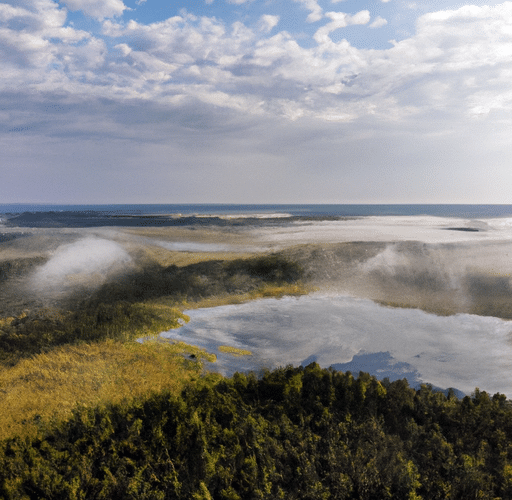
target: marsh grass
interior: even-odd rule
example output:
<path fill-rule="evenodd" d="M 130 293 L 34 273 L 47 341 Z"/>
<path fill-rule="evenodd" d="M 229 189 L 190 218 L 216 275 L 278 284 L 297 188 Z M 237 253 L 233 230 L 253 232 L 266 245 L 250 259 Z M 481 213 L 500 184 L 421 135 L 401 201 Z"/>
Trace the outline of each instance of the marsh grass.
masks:
<path fill-rule="evenodd" d="M 461 311 L 458 311 L 454 308 L 439 305 L 427 304 L 421 304 L 401 302 L 390 301 L 380 300 L 373 300 L 378 304 L 385 307 L 395 308 L 414 309 L 418 309 L 423 311 L 427 313 L 434 314 L 440 316 L 450 316 L 456 314 Z"/>
<path fill-rule="evenodd" d="M 474 300 L 469 310 L 471 314 L 486 316 L 493 316 L 508 320 L 512 320 L 512 302 L 510 297 L 498 297 L 490 295 L 492 296 L 481 298 L 478 300 Z"/>
<path fill-rule="evenodd" d="M 0 440 L 14 435 L 27 436 L 36 434 L 51 422 L 57 424 L 69 418 L 77 406 L 91 407 L 132 400 L 137 397 L 165 390 L 177 393 L 188 383 L 198 378 L 202 373 L 201 355 L 198 349 L 190 346 L 151 342 L 145 343 L 122 343 L 107 340 L 99 343 L 59 347 L 48 353 L 38 355 L 20 362 L 14 367 L 0 367 L 0 414 L 2 418 L 0 429 Z M 195 353 L 194 362 L 181 354 Z"/>
<path fill-rule="evenodd" d="M 260 287 L 253 291 L 250 295 L 255 298 L 266 297 L 270 297 L 279 298 L 285 296 L 296 296 L 305 295 L 315 290 L 311 287 L 308 287 L 300 283 L 292 283 L 294 284 L 279 285 L 267 284 Z"/>
<path fill-rule="evenodd" d="M 5 318 L 0 325 L 0 361 L 4 364 L 14 365 L 22 359 L 41 353 L 47 352 L 60 345 L 100 342 L 108 339 L 127 342 L 142 336 L 146 336 L 177 327 L 184 321 L 189 319 L 174 305 L 167 305 L 149 301 L 145 303 L 131 303 L 121 302 L 112 304 L 106 303 L 97 304 L 93 307 L 84 307 L 74 311 L 65 311 L 45 308 L 22 314 L 16 318 Z"/>
<path fill-rule="evenodd" d="M 283 285 L 267 284 L 245 293 L 229 294 L 225 294 L 218 296 L 199 299 L 188 302 L 184 301 L 181 307 L 184 309 L 193 309 L 235 304 L 240 304 L 261 298 L 281 298 L 285 296 L 298 296 L 305 295 L 317 289 L 300 283 Z"/>
<path fill-rule="evenodd" d="M 215 252 L 211 253 L 205 252 L 189 252 L 169 250 L 158 246 L 147 246 L 142 249 L 138 248 L 132 252 L 136 260 L 145 263 L 157 263 L 164 267 L 175 265 L 181 267 L 214 260 L 231 261 L 239 259 L 246 259 L 251 258 L 253 254 L 246 252 Z"/>
<path fill-rule="evenodd" d="M 512 304 L 509 297 L 500 299 L 492 298 L 490 299 L 483 299 L 479 301 L 474 301 L 464 305 L 456 304 L 451 304 L 447 301 L 443 304 L 431 301 L 427 303 L 419 301 L 405 301 L 401 302 L 397 301 L 375 300 L 373 301 L 383 306 L 395 308 L 418 309 L 430 314 L 434 314 L 438 316 L 449 316 L 457 314 L 471 314 L 481 316 L 490 316 L 506 320 L 512 320 Z"/>
<path fill-rule="evenodd" d="M 217 357 L 214 353 L 210 353 L 204 349 L 181 341 L 177 341 L 172 339 L 160 339 L 172 346 L 172 353 L 177 354 L 184 355 L 190 359 L 194 359 L 200 362 L 206 361 L 211 363 L 215 363 L 217 361 Z"/>
<path fill-rule="evenodd" d="M 252 355 L 252 352 L 248 350 L 243 349 L 230 346 L 226 346 L 222 345 L 218 347 L 218 350 L 223 353 L 230 354 L 237 357 L 242 356 Z"/>

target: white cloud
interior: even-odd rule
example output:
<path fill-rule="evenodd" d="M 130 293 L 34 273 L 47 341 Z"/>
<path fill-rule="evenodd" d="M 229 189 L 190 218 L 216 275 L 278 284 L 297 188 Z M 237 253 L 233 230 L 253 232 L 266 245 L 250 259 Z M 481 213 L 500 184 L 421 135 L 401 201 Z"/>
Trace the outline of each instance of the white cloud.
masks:
<path fill-rule="evenodd" d="M 33 77 L 42 82 L 47 78 L 43 73 L 32 72 L 37 68 L 43 70 L 52 63 L 57 63 L 56 59 L 62 50 L 66 51 L 69 45 L 91 39 L 91 35 L 84 31 L 76 30 L 71 27 L 63 27 L 66 20 L 66 11 L 50 0 L 36 0 L 32 3 L 20 1 L 18 8 L 7 4 L 0 4 L 0 62 L 3 80 L 0 84 L 0 88 L 14 84 L 19 87 L 20 82 L 30 82 Z M 8 66 L 13 71 L 20 71 L 20 73 L 9 73 Z"/>
<path fill-rule="evenodd" d="M 374 29 L 377 28 L 384 26 L 388 23 L 388 21 L 380 16 L 378 16 L 369 26 L 369 27 Z"/>
<path fill-rule="evenodd" d="M 329 34 L 337 29 L 356 24 L 367 24 L 370 19 L 370 14 L 368 10 L 363 10 L 352 16 L 342 12 L 328 12 L 324 15 L 332 20 L 331 22 L 318 29 L 314 36 L 315 41 L 320 44 L 325 43 L 332 43 Z"/>
<path fill-rule="evenodd" d="M 271 15 L 263 15 L 262 17 L 261 15 L 259 22 L 259 26 L 260 30 L 265 32 L 267 33 L 271 31 L 274 27 L 278 25 L 280 17 L 279 16 Z"/>
<path fill-rule="evenodd" d="M 312 23 L 321 20 L 323 16 L 323 10 L 319 5 L 317 0 L 293 0 L 294 2 L 302 4 L 305 9 L 310 11 L 310 14 L 308 15 L 306 21 Z"/>
<path fill-rule="evenodd" d="M 102 21 L 104 19 L 122 15 L 127 8 L 121 0 L 61 0 L 71 11 L 81 11 L 86 15 Z"/>
<path fill-rule="evenodd" d="M 229 26 L 217 19 L 186 14 L 148 25 L 132 21 L 124 24 L 108 19 L 103 22 L 103 40 L 65 25 L 66 11 L 50 0 L 37 0 L 31 11 L 20 5 L 0 4 L 0 48 L 2 71 L 0 90 L 19 88 L 19 81 L 29 91 L 60 91 L 80 99 L 103 97 L 120 103 L 127 99 L 136 99 L 172 107 L 194 102 L 255 116 L 276 115 L 291 118 L 355 121 L 369 115 L 378 120 L 404 122 L 435 112 L 452 117 L 487 116 L 494 111 L 510 111 L 512 106 L 509 85 L 512 73 L 511 2 L 494 7 L 469 7 L 424 15 L 418 21 L 416 35 L 396 43 L 392 49 L 368 51 L 353 47 L 345 40 L 335 43 L 329 37 L 333 31 L 350 25 L 370 23 L 368 10 L 351 15 L 340 12 L 329 12 L 324 15 L 330 20 L 314 34 L 317 46 L 305 49 L 290 33 L 276 31 L 274 37 L 265 35 L 278 26 L 279 16 L 263 15 L 253 31 L 240 21 Z M 21 17 L 26 21 L 23 29 L 14 29 L 11 21 Z M 31 121 L 18 115 L 19 128 L 28 127 Z M 369 27 L 384 24 L 378 16 Z"/>

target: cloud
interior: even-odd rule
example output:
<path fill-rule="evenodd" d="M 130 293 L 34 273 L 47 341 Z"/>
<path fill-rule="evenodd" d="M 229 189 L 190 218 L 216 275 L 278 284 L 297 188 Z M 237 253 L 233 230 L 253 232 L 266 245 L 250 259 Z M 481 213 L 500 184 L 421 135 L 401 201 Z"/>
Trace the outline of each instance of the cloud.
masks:
<path fill-rule="evenodd" d="M 115 155 L 120 155 L 126 165 L 118 169 L 138 179 L 134 157 L 146 163 L 129 144 L 151 144 L 144 150 L 155 162 L 155 180 L 170 171 L 186 185 L 187 169 L 195 170 L 194 162 L 208 164 L 248 189 L 240 173 L 247 175 L 236 144 L 242 143 L 249 151 L 251 168 L 258 169 L 258 161 L 276 162 L 286 172 L 294 171 L 292 178 L 276 179 L 294 185 L 294 190 L 308 196 L 297 180 L 334 194 L 334 185 L 322 183 L 321 177 L 298 176 L 291 164 L 319 164 L 315 156 L 324 158 L 323 165 L 338 165 L 343 154 L 343 165 L 356 165 L 361 172 L 368 170 L 366 155 L 379 165 L 427 165 L 411 148 L 417 142 L 417 151 L 441 164 L 447 156 L 460 174 L 463 162 L 485 161 L 479 134 L 495 146 L 495 176 L 506 186 L 505 158 L 509 157 L 512 93 L 509 82 L 512 75 L 511 2 L 489 7 L 468 7 L 425 14 L 417 20 L 415 34 L 386 49 L 370 50 L 353 46 L 345 39 L 333 41 L 332 32 L 347 26 L 371 23 L 368 10 L 353 15 L 337 12 L 324 13 L 317 3 L 298 2 L 325 17 L 324 26 L 305 25 L 310 34 L 294 35 L 284 30 L 285 20 L 268 14 L 246 23 L 183 13 L 153 24 L 110 18 L 104 19 L 101 32 L 78 30 L 66 20 L 67 10 L 51 0 L 23 0 L 0 4 L 0 100 L 0 139 L 4 171 L 16 172 L 16 154 L 32 174 L 34 191 L 38 183 L 50 188 L 57 198 L 62 187 L 47 185 L 45 179 L 65 179 L 74 186 L 70 199 L 81 192 L 77 182 L 89 180 L 71 169 L 68 177 L 63 165 L 77 162 L 73 151 L 81 151 L 84 172 L 94 163 L 107 169 L 118 162 Z M 164 188 L 144 178 L 147 191 L 157 190 L 165 201 Z M 12 173 L 2 188 L 9 195 L 7 186 L 15 184 L 22 191 L 22 183 Z M 469 179 L 444 179 L 471 191 Z M 193 191 L 207 197 L 208 190 L 197 181 Z M 142 196 L 124 179 L 125 190 L 132 196 Z M 224 168 L 223 161 L 237 166 L 240 176 Z M 103 184 L 121 182 L 97 172 Z M 357 181 L 346 188 L 365 196 Z M 249 184 L 265 184 L 251 174 Z M 42 160 L 28 151 L 45 151 Z M 218 187 L 219 198 L 230 193 Z M 380 197 L 381 187 L 375 186 L 372 192 Z M 213 174 L 207 181 L 213 187 L 216 178 Z M 350 153 L 342 153 L 350 141 Z M 249 142 L 242 133 L 254 135 Z M 42 165 L 36 172 L 31 165 Z M 474 151 L 469 157 L 463 149 Z"/>
<path fill-rule="evenodd" d="M 20 0 L 16 7 L 8 4 L 0 4 L 0 56 L 3 81 L 0 87 L 18 87 L 22 84 L 29 83 L 34 79 L 43 82 L 50 80 L 53 75 L 49 75 L 45 70 L 58 58 L 60 53 L 65 53 L 70 45 L 78 45 L 82 43 L 88 43 L 92 38 L 89 33 L 64 26 L 66 19 L 66 11 L 50 0 L 36 0 L 32 2 L 27 2 Z"/>
<path fill-rule="evenodd" d="M 370 19 L 370 14 L 368 10 L 363 10 L 352 16 L 342 12 L 328 12 L 324 15 L 332 20 L 331 22 L 318 29 L 314 36 L 315 41 L 320 44 L 325 43 L 332 43 L 329 34 L 337 29 L 347 27 L 345 26 L 356 24 L 367 24 Z"/>
<path fill-rule="evenodd" d="M 269 33 L 274 27 L 278 25 L 279 21 L 279 16 L 271 15 L 262 15 L 259 21 L 259 24 L 260 30 Z"/>
<path fill-rule="evenodd" d="M 386 25 L 388 22 L 387 20 L 379 16 L 377 16 L 377 18 L 368 26 L 371 28 L 378 28 Z"/>
<path fill-rule="evenodd" d="M 310 23 L 316 22 L 322 19 L 323 15 L 323 10 L 319 5 L 317 0 L 293 0 L 294 2 L 302 4 L 305 9 L 311 11 L 306 20 Z"/>
<path fill-rule="evenodd" d="M 127 8 L 121 0 L 61 0 L 71 11 L 81 11 L 87 16 L 92 17 L 101 21 L 104 19 L 122 15 Z"/>
<path fill-rule="evenodd" d="M 65 25 L 66 11 L 49 0 L 38 0 L 30 11 L 21 6 L 0 5 L 0 19 L 4 26 L 0 33 L 3 73 L 0 89 L 11 90 L 22 82 L 25 89 L 38 92 L 59 91 L 80 99 L 101 98 L 117 100 L 140 99 L 170 107 L 196 101 L 258 115 L 262 113 L 276 114 L 295 118 L 303 116 L 356 118 L 370 113 L 383 119 L 401 119 L 427 109 L 459 111 L 480 116 L 494 109 L 510 109 L 510 97 L 506 91 L 511 71 L 512 44 L 509 40 L 511 4 L 503 4 L 494 8 L 473 7 L 427 14 L 418 19 L 416 35 L 396 43 L 391 49 L 375 51 L 357 49 L 344 40 L 334 43 L 329 36 L 333 31 L 350 25 L 370 23 L 370 13 L 365 10 L 352 15 L 340 12 L 329 12 L 324 15 L 331 21 L 315 31 L 316 48 L 305 48 L 287 32 L 278 32 L 269 38 L 265 34 L 278 27 L 278 16 L 263 15 L 254 31 L 239 21 L 228 26 L 219 19 L 182 14 L 157 23 L 147 24 L 130 21 L 125 24 L 104 20 L 102 38 Z M 378 17 L 370 26 L 382 25 L 383 19 Z M 23 28 L 13 22 L 23 17 Z"/>
<path fill-rule="evenodd" d="M 410 98 L 419 104 L 432 106 L 438 109 L 449 106 L 452 110 L 457 107 L 464 113 L 468 113 L 478 95 L 484 107 L 512 110 L 511 103 L 505 91 L 507 87 L 505 82 L 512 69 L 512 43 L 509 37 L 512 14 L 512 3 L 506 3 L 493 7 L 466 6 L 459 9 L 422 15 L 417 22 L 417 32 L 415 36 L 397 43 L 388 53 L 389 59 L 384 64 L 388 63 L 398 71 L 402 79 L 415 79 L 415 84 L 400 95 L 401 101 Z M 484 87 L 489 89 L 487 97 L 481 93 Z M 392 78 L 398 83 L 397 72 Z"/>

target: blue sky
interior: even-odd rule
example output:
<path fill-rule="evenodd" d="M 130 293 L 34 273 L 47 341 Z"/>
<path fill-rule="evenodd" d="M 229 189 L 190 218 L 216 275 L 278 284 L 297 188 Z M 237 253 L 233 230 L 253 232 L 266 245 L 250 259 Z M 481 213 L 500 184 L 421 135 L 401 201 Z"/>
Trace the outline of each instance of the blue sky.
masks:
<path fill-rule="evenodd" d="M 409 1 L 301 0 L 199 0 L 194 2 L 149 0 L 10 0 L 0 3 L 0 202 L 76 203 L 182 203 L 186 202 L 281 203 L 512 203 L 512 2 Z"/>

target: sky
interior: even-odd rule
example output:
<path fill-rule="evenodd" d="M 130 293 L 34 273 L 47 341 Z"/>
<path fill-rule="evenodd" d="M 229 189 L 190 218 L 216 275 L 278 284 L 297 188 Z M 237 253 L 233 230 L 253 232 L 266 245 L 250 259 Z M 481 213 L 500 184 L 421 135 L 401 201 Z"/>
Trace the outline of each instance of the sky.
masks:
<path fill-rule="evenodd" d="M 512 2 L 431 0 L 358 0 L 2 0 L 0 6 L 0 203 L 512 203 Z"/>

